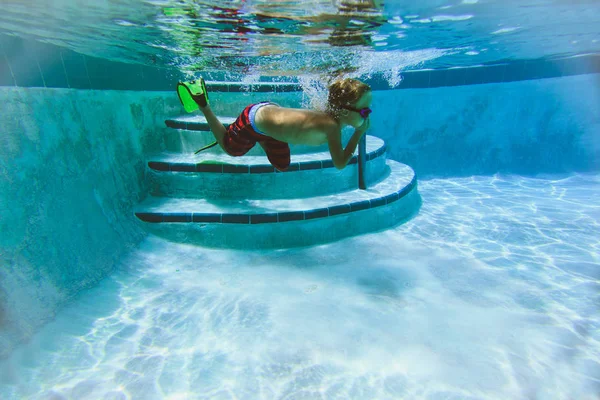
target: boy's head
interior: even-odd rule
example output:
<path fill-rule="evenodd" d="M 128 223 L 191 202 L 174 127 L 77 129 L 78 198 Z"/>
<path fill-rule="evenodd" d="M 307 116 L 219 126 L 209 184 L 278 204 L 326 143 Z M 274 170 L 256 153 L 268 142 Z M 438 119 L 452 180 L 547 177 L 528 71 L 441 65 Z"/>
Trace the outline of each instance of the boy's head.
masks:
<path fill-rule="evenodd" d="M 339 116 L 340 112 L 346 107 L 353 106 L 362 98 L 364 94 L 371 91 L 370 86 L 356 79 L 348 78 L 344 78 L 336 81 L 329 86 L 328 109 L 334 116 Z"/>

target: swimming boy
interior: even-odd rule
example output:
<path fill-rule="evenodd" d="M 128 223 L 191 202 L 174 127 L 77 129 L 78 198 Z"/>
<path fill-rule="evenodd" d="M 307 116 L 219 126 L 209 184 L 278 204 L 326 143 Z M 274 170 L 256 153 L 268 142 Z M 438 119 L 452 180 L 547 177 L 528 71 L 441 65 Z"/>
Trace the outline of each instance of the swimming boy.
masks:
<path fill-rule="evenodd" d="M 343 169 L 351 158 L 361 138 L 370 126 L 370 119 L 372 96 L 370 86 L 358 80 L 349 78 L 336 81 L 329 88 L 328 104 L 325 112 L 281 107 L 271 102 L 264 102 L 247 106 L 236 121 L 227 128 L 218 120 L 210 107 L 204 81 L 201 77 L 195 84 L 195 93 L 186 87 L 193 100 L 197 103 L 218 143 L 225 152 L 232 156 L 243 156 L 258 142 L 265 151 L 271 164 L 280 171 L 285 171 L 290 163 L 290 150 L 288 144 L 319 145 L 327 143 L 334 166 L 339 169 Z M 341 140 L 341 129 L 347 125 L 356 129 L 344 149 Z M 178 93 L 182 96 L 178 85 Z"/>

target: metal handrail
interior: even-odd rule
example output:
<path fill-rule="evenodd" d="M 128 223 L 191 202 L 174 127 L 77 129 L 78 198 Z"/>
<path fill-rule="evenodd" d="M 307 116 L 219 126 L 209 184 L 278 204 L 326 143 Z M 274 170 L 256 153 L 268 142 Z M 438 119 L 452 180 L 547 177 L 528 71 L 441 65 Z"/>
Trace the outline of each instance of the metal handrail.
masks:
<path fill-rule="evenodd" d="M 363 135 L 359 142 L 358 149 L 358 185 L 359 189 L 366 189 L 365 173 L 366 165 L 366 135 Z"/>

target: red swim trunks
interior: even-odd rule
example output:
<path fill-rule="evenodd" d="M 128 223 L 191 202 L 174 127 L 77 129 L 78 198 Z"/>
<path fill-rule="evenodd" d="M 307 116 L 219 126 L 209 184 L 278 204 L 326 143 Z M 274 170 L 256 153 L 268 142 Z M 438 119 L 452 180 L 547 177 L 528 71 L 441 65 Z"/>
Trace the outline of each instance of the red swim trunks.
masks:
<path fill-rule="evenodd" d="M 225 149 L 228 154 L 232 156 L 241 156 L 247 153 L 258 142 L 264 150 L 270 163 L 277 169 L 281 171 L 286 171 L 290 163 L 290 149 L 288 144 L 277 140 L 263 134 L 257 132 L 253 127 L 250 120 L 250 110 L 256 104 L 253 104 L 246 107 L 234 123 L 229 126 L 224 138 Z"/>

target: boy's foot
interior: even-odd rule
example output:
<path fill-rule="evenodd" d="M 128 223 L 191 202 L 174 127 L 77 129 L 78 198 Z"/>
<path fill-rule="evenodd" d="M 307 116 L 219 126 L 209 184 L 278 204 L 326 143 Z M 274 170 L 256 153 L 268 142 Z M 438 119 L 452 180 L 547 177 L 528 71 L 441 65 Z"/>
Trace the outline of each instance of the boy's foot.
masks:
<path fill-rule="evenodd" d="M 198 106 L 204 108 L 209 104 L 208 94 L 206 88 L 205 83 L 203 78 L 199 78 L 199 80 L 184 82 L 179 82 L 177 86 L 177 93 L 182 104 L 187 112 L 192 112 L 198 109 Z"/>
<path fill-rule="evenodd" d="M 192 92 L 192 97 L 197 104 L 201 107 L 206 107 L 209 103 L 208 92 L 207 92 L 204 79 L 201 77 L 199 80 L 190 82 L 191 84 L 195 85 L 195 88 L 200 88 L 196 93 Z"/>

